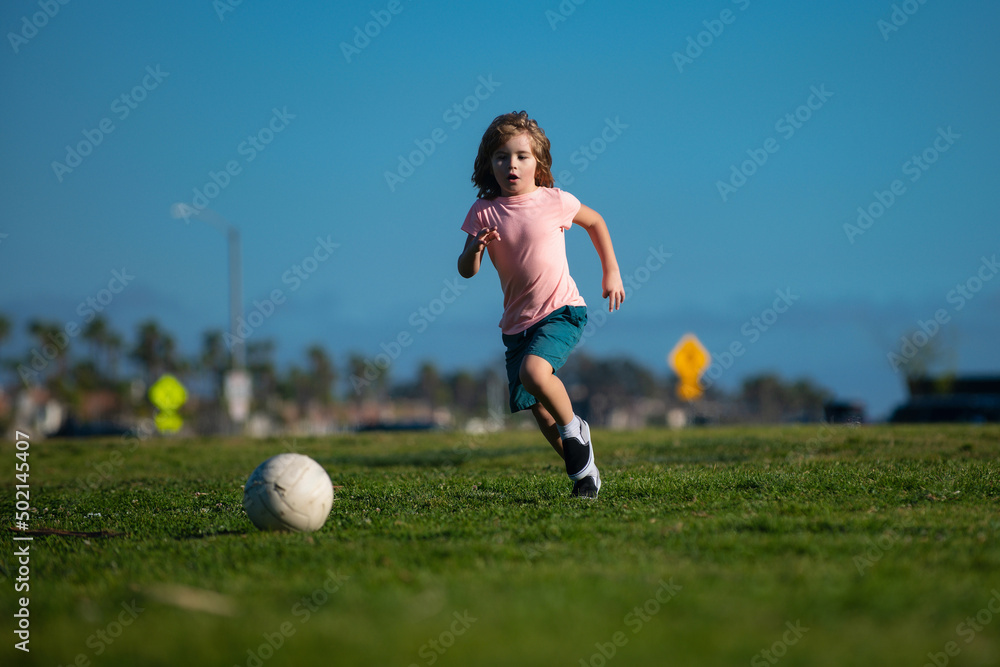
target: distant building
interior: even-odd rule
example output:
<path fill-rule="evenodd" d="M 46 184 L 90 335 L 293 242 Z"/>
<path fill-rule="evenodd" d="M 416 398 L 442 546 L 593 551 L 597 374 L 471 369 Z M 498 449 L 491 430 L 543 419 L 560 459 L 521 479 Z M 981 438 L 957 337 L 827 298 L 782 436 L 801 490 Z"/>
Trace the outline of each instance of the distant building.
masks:
<path fill-rule="evenodd" d="M 1000 376 L 983 376 L 951 377 L 946 376 L 937 378 L 925 377 L 908 379 L 909 400 L 894 411 L 889 421 L 898 423 L 959 422 L 981 423 L 986 422 L 1000 422 Z"/>

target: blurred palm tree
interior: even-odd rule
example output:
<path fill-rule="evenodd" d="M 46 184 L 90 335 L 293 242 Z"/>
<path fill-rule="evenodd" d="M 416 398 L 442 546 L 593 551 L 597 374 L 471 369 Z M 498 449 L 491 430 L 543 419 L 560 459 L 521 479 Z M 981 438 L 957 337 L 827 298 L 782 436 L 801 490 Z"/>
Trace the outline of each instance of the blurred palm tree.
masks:
<path fill-rule="evenodd" d="M 223 395 L 226 372 L 231 369 L 231 356 L 225 345 L 224 336 L 222 330 L 210 330 L 203 333 L 202 338 L 202 350 L 199 362 L 202 370 L 211 375 L 213 389 L 217 398 L 221 400 Z"/>
<path fill-rule="evenodd" d="M 350 389 L 349 395 L 353 397 L 356 402 L 362 402 L 366 399 L 376 398 L 385 399 L 389 383 L 389 372 L 391 367 L 379 368 L 374 363 L 357 353 L 351 353 L 348 360 L 349 381 Z"/>
<path fill-rule="evenodd" d="M 54 375 L 50 377 L 48 384 L 50 388 L 58 392 L 63 388 L 68 369 L 69 353 L 69 338 L 58 323 L 36 319 L 28 321 L 28 331 L 37 343 L 35 349 L 46 360 L 52 358 L 56 364 L 56 370 Z"/>
<path fill-rule="evenodd" d="M 109 332 L 107 320 L 101 315 L 97 315 L 83 328 L 82 337 L 89 345 L 91 358 L 98 364 L 103 352 L 104 341 Z"/>
<path fill-rule="evenodd" d="M 435 364 L 431 361 L 424 361 L 418 370 L 417 381 L 418 395 L 425 400 L 434 408 L 452 403 L 452 392 L 448 382 L 441 376 Z"/>
<path fill-rule="evenodd" d="M 101 315 L 97 315 L 84 327 L 81 336 L 90 346 L 90 356 L 103 379 L 110 383 L 117 381 L 118 371 L 118 360 L 122 347 L 122 337 L 111 328 L 106 318 Z"/>
<path fill-rule="evenodd" d="M 182 366 L 177 357 L 176 344 L 172 336 L 160 328 L 156 320 L 148 320 L 138 325 L 137 338 L 135 345 L 128 356 L 141 367 L 147 386 L 165 372 L 179 370 Z"/>
<path fill-rule="evenodd" d="M 336 378 L 336 372 L 333 362 L 323 347 L 318 344 L 314 344 L 307 349 L 307 355 L 311 389 L 311 398 L 323 405 L 329 405 L 335 399 L 332 393 Z"/>
<path fill-rule="evenodd" d="M 253 381 L 252 387 L 257 408 L 266 407 L 278 389 L 278 376 L 273 359 L 275 347 L 273 339 L 260 340 L 248 342 L 246 351 L 247 359 L 247 369 L 251 374 Z"/>

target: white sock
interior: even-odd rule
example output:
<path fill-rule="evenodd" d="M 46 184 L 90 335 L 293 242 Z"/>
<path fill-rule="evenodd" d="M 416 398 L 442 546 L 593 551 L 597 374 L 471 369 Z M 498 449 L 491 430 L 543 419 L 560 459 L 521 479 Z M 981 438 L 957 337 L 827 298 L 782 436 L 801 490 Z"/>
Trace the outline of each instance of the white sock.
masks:
<path fill-rule="evenodd" d="M 574 414 L 572 421 L 568 424 L 564 426 L 557 424 L 562 439 L 575 438 L 582 440 L 582 426 L 579 417 Z"/>

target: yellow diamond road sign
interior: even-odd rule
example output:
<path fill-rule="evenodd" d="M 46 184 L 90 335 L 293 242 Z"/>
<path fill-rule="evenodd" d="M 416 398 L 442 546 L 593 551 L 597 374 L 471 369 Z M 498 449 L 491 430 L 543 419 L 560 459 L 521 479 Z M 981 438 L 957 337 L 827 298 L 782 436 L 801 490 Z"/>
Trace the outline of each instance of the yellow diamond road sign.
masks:
<path fill-rule="evenodd" d="M 701 375 L 710 364 L 711 356 L 694 334 L 685 334 L 669 354 L 667 359 L 670 366 L 677 375 L 680 381 L 677 388 L 678 395 L 682 400 L 691 401 L 700 397 L 703 391 L 699 384 L 699 379 Z"/>
<path fill-rule="evenodd" d="M 176 433 L 183 425 L 183 420 L 175 411 L 164 411 L 158 413 L 154 419 L 156 425 L 159 431 L 166 433 Z"/>
<path fill-rule="evenodd" d="M 149 398 L 154 405 L 161 410 L 168 411 L 175 411 L 186 402 L 187 394 L 186 390 L 177 378 L 170 374 L 165 374 L 158 379 L 151 387 L 149 391 Z"/>
<path fill-rule="evenodd" d="M 690 378 L 697 379 L 709 364 L 711 356 L 694 334 L 685 334 L 669 354 L 668 359 L 670 366 L 681 379 Z"/>
<path fill-rule="evenodd" d="M 176 411 L 186 402 L 187 394 L 186 390 L 177 378 L 170 374 L 164 374 L 150 387 L 149 394 L 150 401 L 160 410 L 155 417 L 155 422 L 159 431 L 165 433 L 176 433 L 183 425 L 183 420 Z"/>

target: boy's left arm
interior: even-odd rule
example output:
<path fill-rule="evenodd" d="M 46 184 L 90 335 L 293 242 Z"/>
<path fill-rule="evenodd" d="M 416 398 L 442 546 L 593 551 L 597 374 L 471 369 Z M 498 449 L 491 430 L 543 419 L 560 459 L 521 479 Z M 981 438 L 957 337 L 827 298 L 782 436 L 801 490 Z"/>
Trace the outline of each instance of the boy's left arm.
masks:
<path fill-rule="evenodd" d="M 619 268 L 614 251 L 608 228 L 602 216 L 588 206 L 582 205 L 573 220 L 574 223 L 586 229 L 601 260 L 603 272 L 602 287 L 602 296 L 609 299 L 609 312 L 619 309 L 624 300 L 625 294 Z"/>

